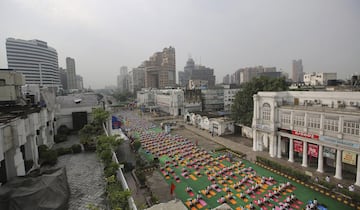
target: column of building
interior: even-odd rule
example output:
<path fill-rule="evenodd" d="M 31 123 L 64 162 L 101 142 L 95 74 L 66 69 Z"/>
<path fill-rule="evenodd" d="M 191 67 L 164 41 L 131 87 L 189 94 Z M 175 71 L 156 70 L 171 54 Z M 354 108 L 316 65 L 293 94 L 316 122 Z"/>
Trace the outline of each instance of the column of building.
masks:
<path fill-rule="evenodd" d="M 307 142 L 303 141 L 303 150 L 302 161 L 302 165 L 303 167 L 307 167 L 308 165 L 307 160 L 308 160 L 307 156 L 308 158 L 307 153 Z"/>
<path fill-rule="evenodd" d="M 278 143 L 276 144 L 278 145 L 277 148 L 277 158 L 281 158 L 281 137 L 282 139 L 281 135 L 278 135 L 277 140 Z"/>
<path fill-rule="evenodd" d="M 289 144 L 289 160 L 287 161 L 291 162 L 294 162 L 294 157 L 293 150 L 294 152 L 293 143 L 293 138 L 290 138 L 289 141 L 290 141 Z"/>
<path fill-rule="evenodd" d="M 258 118 L 258 99 L 259 99 L 258 95 L 254 95 L 253 98 L 254 103 L 254 107 L 255 107 L 253 111 L 253 125 L 252 123 L 253 127 L 253 151 L 258 151 L 258 141 L 259 141 L 258 139 L 257 130 L 255 126 L 256 126 L 256 122 Z"/>
<path fill-rule="evenodd" d="M 275 138 L 274 140 L 273 136 L 268 135 L 269 143 L 268 147 L 269 145 L 269 153 L 270 157 L 274 157 L 274 142 Z"/>
<path fill-rule="evenodd" d="M 334 177 L 338 179 L 342 179 L 342 157 L 341 159 L 342 155 L 342 150 L 338 149 L 337 148 L 336 161 L 336 168 L 335 175 Z"/>
<path fill-rule="evenodd" d="M 321 144 L 317 145 L 319 146 L 318 157 L 318 166 L 317 171 L 321 173 L 323 173 L 323 160 L 324 162 L 323 155 L 323 145 L 319 145 Z"/>
<path fill-rule="evenodd" d="M 357 165 L 356 180 L 355 185 L 360 186 L 360 155 L 357 155 Z"/>

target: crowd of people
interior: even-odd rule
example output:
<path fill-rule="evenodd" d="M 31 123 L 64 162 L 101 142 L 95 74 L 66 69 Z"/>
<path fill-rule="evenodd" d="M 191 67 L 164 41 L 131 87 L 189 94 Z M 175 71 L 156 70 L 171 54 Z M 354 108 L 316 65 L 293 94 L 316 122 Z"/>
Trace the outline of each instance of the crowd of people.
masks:
<path fill-rule="evenodd" d="M 201 190 L 196 195 L 192 187 L 186 186 L 185 191 L 191 196 L 187 201 L 188 207 L 196 207 L 199 202 L 203 200 L 202 195 L 206 196 L 213 196 L 219 193 L 218 202 L 223 203 L 240 199 L 253 209 L 255 204 L 261 207 L 271 202 L 273 198 L 283 196 L 279 193 L 289 193 L 285 190 L 292 187 L 290 182 L 277 184 L 273 177 L 258 176 L 256 172 L 252 167 L 248 167 L 241 161 L 231 162 L 231 164 L 223 164 L 225 160 L 230 163 L 230 159 L 227 155 L 219 155 L 214 153 L 210 153 L 198 147 L 188 139 L 178 135 L 168 134 L 160 131 L 156 131 L 153 124 L 134 118 L 131 116 L 125 116 L 127 122 L 126 127 L 128 135 L 133 139 L 140 139 L 142 145 L 142 149 L 146 152 L 160 158 L 164 155 L 168 158 L 164 165 L 160 169 L 164 176 L 179 182 L 185 178 L 187 178 L 191 175 L 201 176 L 206 175 L 211 183 Z M 286 197 L 283 207 L 290 206 L 296 197 L 294 193 Z M 262 192 L 268 188 L 263 186 L 272 186 L 270 192 L 265 194 Z M 180 178 L 175 171 L 180 171 L 183 178 Z M 260 199 L 257 192 L 262 189 Z M 239 192 L 236 199 L 234 192 Z M 181 168 L 176 170 L 173 168 Z"/>

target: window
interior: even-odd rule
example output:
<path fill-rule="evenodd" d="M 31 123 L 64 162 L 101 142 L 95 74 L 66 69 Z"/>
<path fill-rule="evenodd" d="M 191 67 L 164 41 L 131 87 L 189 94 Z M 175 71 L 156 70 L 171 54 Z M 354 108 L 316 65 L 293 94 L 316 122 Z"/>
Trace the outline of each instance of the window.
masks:
<path fill-rule="evenodd" d="M 292 115 L 283 113 L 282 115 L 281 113 L 281 123 L 284 124 L 290 124 L 291 122 L 291 116 Z"/>
<path fill-rule="evenodd" d="M 332 131 L 337 132 L 338 132 L 338 119 L 324 119 L 324 130 Z"/>
<path fill-rule="evenodd" d="M 353 135 L 359 136 L 360 134 L 360 124 L 359 122 L 351 121 L 344 121 L 343 124 L 343 133 Z"/>
<path fill-rule="evenodd" d="M 311 112 L 308 116 L 308 126 L 309 128 L 313 128 L 320 129 L 320 116 L 309 115 L 311 114 Z"/>
<path fill-rule="evenodd" d="M 302 115 L 294 115 L 293 122 L 294 126 L 300 126 L 304 127 L 305 125 L 305 123 L 304 118 L 306 118 Z"/>
<path fill-rule="evenodd" d="M 271 109 L 269 104 L 268 103 L 264 103 L 266 104 L 263 104 L 262 111 L 262 119 L 268 121 L 270 121 L 270 117 Z"/>

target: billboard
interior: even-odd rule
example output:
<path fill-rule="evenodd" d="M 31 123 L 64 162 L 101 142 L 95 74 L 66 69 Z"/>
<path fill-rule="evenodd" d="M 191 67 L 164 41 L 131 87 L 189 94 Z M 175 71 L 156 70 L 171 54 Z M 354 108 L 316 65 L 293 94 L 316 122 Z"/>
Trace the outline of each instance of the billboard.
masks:
<path fill-rule="evenodd" d="M 309 142 L 308 147 L 308 155 L 312 157 L 316 157 L 317 158 L 318 156 L 319 146 L 315 144 L 310 144 Z"/>
<path fill-rule="evenodd" d="M 298 140 L 294 140 L 293 142 L 294 146 L 294 151 L 297 152 L 302 153 L 303 151 L 303 142 Z"/>
<path fill-rule="evenodd" d="M 342 154 L 342 162 L 345 163 L 352 165 L 356 165 L 356 153 L 351 152 L 347 151 L 343 151 Z"/>

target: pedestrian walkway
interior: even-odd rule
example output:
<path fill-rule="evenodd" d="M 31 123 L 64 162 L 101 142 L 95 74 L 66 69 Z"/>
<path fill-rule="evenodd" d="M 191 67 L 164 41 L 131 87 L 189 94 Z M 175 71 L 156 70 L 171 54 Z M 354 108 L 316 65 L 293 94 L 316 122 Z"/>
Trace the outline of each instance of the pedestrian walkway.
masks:
<path fill-rule="evenodd" d="M 128 185 L 128 186 L 131 191 L 132 196 L 137 206 L 138 207 L 142 207 L 146 206 L 146 197 L 145 199 L 146 193 L 147 195 L 146 189 L 142 189 L 137 186 L 135 181 L 131 173 L 132 172 L 126 172 L 128 173 L 124 173 L 124 176 Z"/>
<path fill-rule="evenodd" d="M 83 152 L 78 154 L 69 154 L 58 157 L 58 162 L 55 167 L 66 167 L 67 177 L 71 193 L 69 203 L 69 210 L 88 210 L 89 205 L 93 205 L 98 207 L 101 209 L 106 209 L 105 196 L 105 182 L 103 174 L 103 168 L 102 164 L 99 160 L 94 152 Z M 69 140 L 55 145 L 53 148 L 68 147 L 79 142 L 78 136 L 69 136 Z"/>

